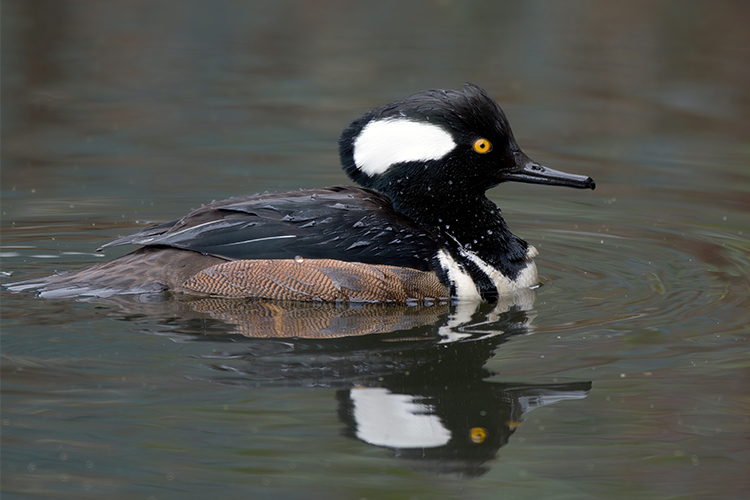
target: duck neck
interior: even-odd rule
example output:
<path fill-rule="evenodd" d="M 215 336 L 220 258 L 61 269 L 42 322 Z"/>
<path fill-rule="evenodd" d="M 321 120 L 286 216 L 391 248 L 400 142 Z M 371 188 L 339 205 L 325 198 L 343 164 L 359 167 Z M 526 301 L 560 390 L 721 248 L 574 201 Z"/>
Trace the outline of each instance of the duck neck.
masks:
<path fill-rule="evenodd" d="M 483 195 L 471 198 L 463 198 L 457 203 L 446 203 L 446 199 L 438 200 L 426 200 L 421 197 L 419 205 L 408 205 L 401 203 L 394 203 L 395 208 L 438 235 L 444 248 L 456 262 L 460 263 L 472 278 L 485 300 L 498 292 L 485 271 L 478 267 L 472 255 L 476 257 L 511 280 L 515 280 L 529 264 L 528 253 L 528 243 L 511 233 L 501 214 L 501 209 Z"/>

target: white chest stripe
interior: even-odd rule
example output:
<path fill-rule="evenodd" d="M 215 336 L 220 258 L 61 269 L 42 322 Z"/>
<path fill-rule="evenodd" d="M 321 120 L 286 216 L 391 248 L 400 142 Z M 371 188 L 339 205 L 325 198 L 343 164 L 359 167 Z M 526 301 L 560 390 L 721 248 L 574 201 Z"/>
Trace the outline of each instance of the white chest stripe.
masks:
<path fill-rule="evenodd" d="M 438 259 L 441 266 L 446 272 L 451 283 L 454 284 L 456 296 L 459 300 L 463 300 L 477 302 L 482 300 L 481 296 L 472 278 L 463 270 L 459 264 L 449 253 L 441 249 L 438 253 Z"/>
<path fill-rule="evenodd" d="M 499 294 L 502 295 L 516 290 L 533 286 L 538 284 L 538 278 L 536 265 L 533 261 L 529 261 L 529 263 L 515 280 L 510 279 L 498 270 L 488 264 L 474 253 L 465 249 L 461 249 L 461 255 L 471 261 L 485 273 L 495 285 Z M 530 247 L 529 254 L 535 255 L 537 250 L 533 247 Z"/>
<path fill-rule="evenodd" d="M 354 162 L 360 170 L 370 176 L 384 173 L 391 165 L 403 162 L 424 161 L 440 159 L 455 148 L 456 144 L 451 135 L 440 126 L 429 123 L 413 121 L 405 118 L 388 119 L 372 121 L 365 126 L 354 142 Z"/>
<path fill-rule="evenodd" d="M 535 264 L 531 259 L 516 280 L 511 280 L 475 254 L 465 249 L 460 249 L 461 256 L 475 264 L 492 281 L 500 295 L 507 294 L 516 290 L 528 288 L 538 284 L 538 276 Z M 441 266 L 446 272 L 450 281 L 455 287 L 455 291 L 457 299 L 474 302 L 482 300 L 481 295 L 474 281 L 470 276 L 449 253 L 441 249 L 438 253 L 438 259 Z M 533 256 L 537 254 L 535 247 L 529 247 L 528 257 Z"/>

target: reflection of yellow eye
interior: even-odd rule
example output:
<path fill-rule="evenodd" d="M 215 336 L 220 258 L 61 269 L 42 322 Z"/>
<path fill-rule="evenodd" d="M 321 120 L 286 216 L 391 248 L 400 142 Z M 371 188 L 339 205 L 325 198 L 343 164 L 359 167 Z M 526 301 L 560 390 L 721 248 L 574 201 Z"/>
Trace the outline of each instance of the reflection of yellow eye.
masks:
<path fill-rule="evenodd" d="M 479 427 L 475 427 L 470 430 L 470 438 L 473 443 L 478 444 L 482 443 L 486 439 L 487 435 L 486 429 Z"/>
<path fill-rule="evenodd" d="M 483 154 L 491 151 L 492 147 L 491 143 L 486 139 L 482 138 L 477 140 L 473 144 L 473 149 L 477 152 Z"/>

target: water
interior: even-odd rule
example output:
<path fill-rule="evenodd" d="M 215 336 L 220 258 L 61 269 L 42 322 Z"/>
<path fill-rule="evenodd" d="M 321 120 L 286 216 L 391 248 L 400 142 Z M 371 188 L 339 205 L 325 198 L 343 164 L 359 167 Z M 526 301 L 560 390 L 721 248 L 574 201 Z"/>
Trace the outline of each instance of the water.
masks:
<path fill-rule="evenodd" d="M 748 324 L 750 320 L 750 148 L 747 7 L 741 2 L 576 2 L 312 4 L 292 1 L 245 4 L 186 3 L 21 2 L 3 3 L 2 283 L 65 270 L 121 255 L 125 248 L 94 254 L 95 247 L 150 222 L 169 220 L 204 202 L 240 194 L 347 183 L 337 164 L 335 141 L 342 126 L 365 110 L 426 87 L 456 87 L 466 79 L 484 86 L 504 105 L 519 143 L 532 158 L 556 169 L 590 175 L 598 182 L 594 193 L 525 185 L 502 185 L 491 192 L 513 230 L 538 248 L 543 287 L 510 303 L 469 312 L 452 308 L 358 308 L 192 301 L 146 296 L 96 302 L 45 300 L 2 291 L 2 492 L 4 498 L 655 498 L 742 498 L 749 492 Z"/>

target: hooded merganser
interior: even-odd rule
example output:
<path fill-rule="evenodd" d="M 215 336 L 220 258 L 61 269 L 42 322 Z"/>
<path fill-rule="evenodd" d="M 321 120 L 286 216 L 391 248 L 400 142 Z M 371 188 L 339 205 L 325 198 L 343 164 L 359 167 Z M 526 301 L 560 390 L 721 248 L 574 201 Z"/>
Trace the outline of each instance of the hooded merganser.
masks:
<path fill-rule="evenodd" d="M 468 83 L 461 90 L 425 90 L 369 112 L 354 121 L 343 131 L 339 140 L 340 159 L 347 175 L 362 187 L 341 186 L 232 198 L 202 206 L 180 219 L 149 227 L 98 248 L 134 243 L 142 248 L 117 259 L 80 270 L 12 285 L 11 290 L 37 289 L 43 297 L 96 296 L 169 290 L 221 296 L 298 300 L 395 302 L 446 300 L 494 301 L 500 295 L 538 284 L 534 248 L 510 232 L 498 207 L 485 196 L 487 190 L 503 182 L 512 181 L 594 189 L 596 183 L 589 177 L 558 172 L 533 162 L 519 149 L 502 109 L 482 88 Z"/>

